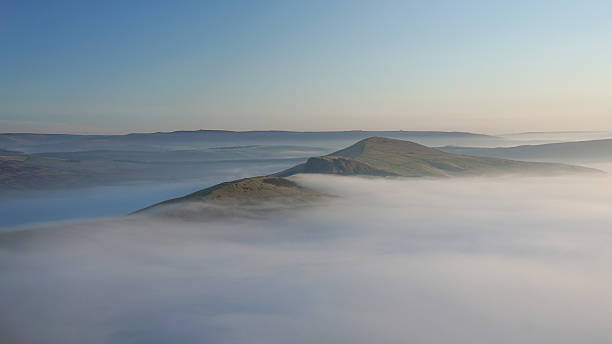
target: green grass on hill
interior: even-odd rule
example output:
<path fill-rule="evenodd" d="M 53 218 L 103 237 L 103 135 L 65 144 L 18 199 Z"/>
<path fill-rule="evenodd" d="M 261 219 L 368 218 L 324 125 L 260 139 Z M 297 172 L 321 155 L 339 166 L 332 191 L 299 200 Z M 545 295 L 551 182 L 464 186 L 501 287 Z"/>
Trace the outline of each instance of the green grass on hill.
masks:
<path fill-rule="evenodd" d="M 528 162 L 495 158 L 480 157 L 448 153 L 408 141 L 378 137 L 374 137 L 360 141 L 353 145 L 320 158 L 313 158 L 306 163 L 276 174 L 280 177 L 298 173 L 326 173 L 343 174 L 390 175 L 410 177 L 441 177 L 475 175 L 516 174 L 552 174 L 598 172 L 598 170 L 577 166 L 553 163 Z M 357 163 L 349 164 L 350 159 Z"/>

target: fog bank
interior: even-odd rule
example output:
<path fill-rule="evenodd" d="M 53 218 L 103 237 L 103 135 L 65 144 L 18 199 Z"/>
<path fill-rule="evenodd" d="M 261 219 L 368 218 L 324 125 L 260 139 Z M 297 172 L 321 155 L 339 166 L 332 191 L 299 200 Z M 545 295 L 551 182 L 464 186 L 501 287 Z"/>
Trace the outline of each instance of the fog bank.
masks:
<path fill-rule="evenodd" d="M 612 256 L 608 247 L 612 235 L 612 180 L 608 176 L 431 180 L 425 179 L 376 179 L 311 175 L 294 176 L 294 181 L 342 197 L 309 209 L 278 214 L 266 219 L 239 219 L 196 223 L 129 218 L 66 225 L 56 228 L 0 234 L 0 269 L 4 278 L 0 288 L 0 342 L 65 343 L 133 343 L 138 342 L 231 343 L 607 343 L 610 337 L 608 320 L 612 315 L 612 278 L 608 272 Z"/>
<path fill-rule="evenodd" d="M 290 167 L 295 162 L 272 162 L 264 160 L 255 160 L 248 163 L 244 161 L 206 164 L 206 171 L 202 173 L 200 177 L 187 179 L 177 178 L 171 181 L 154 181 L 128 182 L 118 185 L 114 185 L 56 190 L 23 191 L 0 195 L 0 232 L 18 230 L 33 223 L 113 216 L 120 216 L 161 201 L 176 197 L 229 180 L 244 178 L 256 175 L 266 175 Z"/>

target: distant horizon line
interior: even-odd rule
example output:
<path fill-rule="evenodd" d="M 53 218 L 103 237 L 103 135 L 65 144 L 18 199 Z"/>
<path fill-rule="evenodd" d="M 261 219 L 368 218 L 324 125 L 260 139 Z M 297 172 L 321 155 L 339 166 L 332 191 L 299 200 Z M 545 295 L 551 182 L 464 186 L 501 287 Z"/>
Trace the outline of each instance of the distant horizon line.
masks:
<path fill-rule="evenodd" d="M 391 133 L 395 132 L 420 133 L 453 133 L 468 134 L 488 136 L 503 136 L 518 135 L 541 134 L 573 134 L 596 133 L 603 133 L 612 132 L 612 130 L 567 130 L 511 132 L 499 133 L 487 133 L 458 130 L 407 130 L 403 129 L 387 130 L 373 130 L 357 129 L 335 130 L 285 130 L 287 129 L 243 130 L 215 129 L 195 129 L 191 130 L 181 129 L 176 130 L 160 131 L 142 131 L 106 133 L 87 133 L 87 131 L 76 133 L 72 132 L 32 131 L 12 131 L 0 132 L 0 135 L 62 135 L 85 136 L 121 136 L 145 134 L 164 134 L 198 132 L 253 133 L 337 133 L 364 132 L 372 132 Z"/>
<path fill-rule="evenodd" d="M 460 133 L 480 135 L 494 135 L 475 132 L 456 130 L 406 130 L 402 129 L 394 130 L 370 130 L 358 129 L 336 130 L 286 130 L 282 129 L 248 130 L 211 129 L 197 129 L 191 130 L 177 129 L 179 130 L 159 131 L 139 131 L 123 133 L 81 133 L 59 132 L 10 131 L 4 132 L 0 132 L 0 135 L 11 134 L 24 134 L 47 135 L 64 135 L 87 136 L 119 136 L 143 134 L 165 134 L 178 133 L 201 132 L 214 132 L 237 133 L 264 133 L 268 132 L 273 133 L 338 133 L 361 132 L 396 132 L 435 133 Z"/>

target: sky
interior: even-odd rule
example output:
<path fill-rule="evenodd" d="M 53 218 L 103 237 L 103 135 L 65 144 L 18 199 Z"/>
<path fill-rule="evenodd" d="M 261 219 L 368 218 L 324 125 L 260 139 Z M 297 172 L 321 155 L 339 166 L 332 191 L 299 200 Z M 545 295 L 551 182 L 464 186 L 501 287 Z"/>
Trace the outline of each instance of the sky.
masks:
<path fill-rule="evenodd" d="M 4 1 L 0 5 L 0 132 L 115 133 L 206 129 L 250 130 L 455 130 L 488 133 L 560 130 L 611 130 L 612 122 L 612 2 L 606 1 L 241 1 Z"/>

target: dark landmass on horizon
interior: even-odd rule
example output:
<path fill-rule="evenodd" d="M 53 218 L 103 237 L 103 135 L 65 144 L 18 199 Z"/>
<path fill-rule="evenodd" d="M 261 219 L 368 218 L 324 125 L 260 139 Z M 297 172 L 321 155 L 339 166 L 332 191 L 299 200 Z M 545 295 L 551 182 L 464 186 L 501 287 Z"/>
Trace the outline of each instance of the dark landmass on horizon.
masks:
<path fill-rule="evenodd" d="M 479 146 L 504 143 L 504 139 L 493 136 L 466 132 L 438 131 L 365 131 L 360 130 L 346 131 L 297 132 L 293 131 L 238 131 L 216 130 L 197 130 L 195 131 L 182 131 L 147 133 L 137 133 L 121 135 L 90 135 L 56 134 L 6 133 L 0 135 L 0 148 L 28 153 L 66 152 L 100 150 L 158 151 L 196 149 L 240 145 L 302 145 L 324 147 L 333 150 L 365 138 L 375 136 L 382 136 L 413 141 L 428 145 L 438 145 L 459 144 Z"/>

